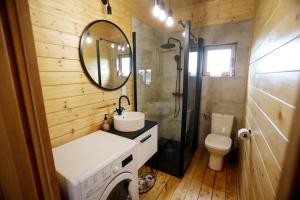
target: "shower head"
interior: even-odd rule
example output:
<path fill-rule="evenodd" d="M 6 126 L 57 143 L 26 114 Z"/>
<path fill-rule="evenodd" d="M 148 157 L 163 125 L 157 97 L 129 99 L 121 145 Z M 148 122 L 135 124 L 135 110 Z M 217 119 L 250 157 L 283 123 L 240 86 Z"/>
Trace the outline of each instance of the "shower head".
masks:
<path fill-rule="evenodd" d="M 161 45 L 161 48 L 166 49 L 171 49 L 177 46 L 175 44 L 170 42 L 172 40 L 178 43 L 179 45 L 180 52 L 182 49 L 181 41 L 175 38 L 171 37 L 169 37 L 168 40 L 169 41 L 165 44 Z"/>
<path fill-rule="evenodd" d="M 167 49 L 171 49 L 175 47 L 176 45 L 172 43 L 169 43 L 169 42 L 160 46 L 162 47 L 160 48 Z"/>

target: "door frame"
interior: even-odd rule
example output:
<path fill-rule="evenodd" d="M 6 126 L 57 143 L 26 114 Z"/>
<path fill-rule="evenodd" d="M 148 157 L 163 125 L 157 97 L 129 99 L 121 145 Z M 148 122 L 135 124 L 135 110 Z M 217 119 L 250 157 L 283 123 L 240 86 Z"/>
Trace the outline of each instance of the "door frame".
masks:
<path fill-rule="evenodd" d="M 5 0 L 0 2 L 0 58 L 1 62 L 0 77 L 1 82 L 0 89 L 0 135 L 1 145 L 0 160 L 1 164 L 0 169 L 0 198 L 19 197 L 23 199 L 60 199 L 59 189 L 54 164 L 44 104 L 35 48 L 28 1 L 26 0 Z"/>

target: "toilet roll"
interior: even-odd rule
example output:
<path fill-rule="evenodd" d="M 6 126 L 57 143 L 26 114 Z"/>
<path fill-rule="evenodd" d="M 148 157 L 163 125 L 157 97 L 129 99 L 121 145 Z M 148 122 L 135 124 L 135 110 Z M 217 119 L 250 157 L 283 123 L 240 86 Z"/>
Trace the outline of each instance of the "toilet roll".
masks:
<path fill-rule="evenodd" d="M 238 132 L 238 138 L 243 141 L 246 140 L 248 140 L 249 139 L 251 135 L 251 131 L 250 130 L 246 128 L 241 128 L 243 129 L 239 129 Z"/>

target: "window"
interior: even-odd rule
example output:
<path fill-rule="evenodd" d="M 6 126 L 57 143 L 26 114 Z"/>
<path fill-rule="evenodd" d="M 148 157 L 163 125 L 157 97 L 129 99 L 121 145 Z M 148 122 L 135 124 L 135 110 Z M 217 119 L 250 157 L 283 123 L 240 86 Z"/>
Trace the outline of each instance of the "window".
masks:
<path fill-rule="evenodd" d="M 125 77 L 129 76 L 130 72 L 130 58 L 128 57 L 122 57 L 121 60 L 122 72 L 122 76 L 126 76 Z"/>
<path fill-rule="evenodd" d="M 197 58 L 198 54 L 197 51 L 193 51 L 195 52 L 190 52 L 189 55 L 189 76 L 196 76 L 197 70 Z"/>
<path fill-rule="evenodd" d="M 130 66 L 131 62 L 130 64 L 131 61 L 129 56 L 127 55 L 119 55 L 119 58 L 117 59 L 117 63 L 116 67 L 117 65 L 118 76 L 122 76 L 126 77 L 129 76 L 131 69 L 131 64 Z"/>
<path fill-rule="evenodd" d="M 235 74 L 235 52 L 236 46 L 235 44 L 231 44 L 229 45 L 225 45 L 209 46 L 205 47 L 204 54 L 204 75 L 216 77 L 227 76 L 234 76 Z"/>

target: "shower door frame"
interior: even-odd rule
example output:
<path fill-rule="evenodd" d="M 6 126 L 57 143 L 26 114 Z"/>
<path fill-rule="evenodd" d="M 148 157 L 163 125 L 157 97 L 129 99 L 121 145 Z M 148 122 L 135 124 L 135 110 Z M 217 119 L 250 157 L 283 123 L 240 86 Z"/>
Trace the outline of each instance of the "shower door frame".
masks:
<path fill-rule="evenodd" d="M 197 41 L 197 54 L 198 52 L 197 59 L 197 64 L 196 81 L 196 85 L 195 104 L 195 113 L 194 130 L 197 130 L 196 137 L 193 139 L 197 141 L 196 142 L 192 148 L 193 150 L 193 152 L 195 152 L 198 146 L 198 142 L 199 126 L 201 119 L 200 117 L 201 113 L 201 105 L 202 85 L 203 69 L 204 49 L 204 39 L 202 38 L 198 38 Z"/>
<path fill-rule="evenodd" d="M 187 124 L 187 112 L 188 96 L 189 62 L 189 55 L 191 47 L 190 42 L 190 34 L 191 22 L 188 20 L 183 21 L 184 28 L 184 32 L 187 37 L 184 38 L 184 64 L 183 69 L 184 67 L 183 90 L 182 113 L 181 139 L 180 152 L 180 163 L 179 176 L 182 177 L 189 164 L 191 160 L 184 166 L 185 161 L 184 152 L 186 147 L 185 142 L 186 144 L 185 137 Z M 192 141 L 192 145 L 191 158 L 195 152 L 197 148 L 198 144 L 199 120 L 200 108 L 201 110 L 200 104 L 201 92 L 202 88 L 203 60 L 203 39 L 198 37 L 197 42 L 197 63 L 196 80 L 194 108 L 194 115 L 192 131 L 191 133 L 193 137 Z"/>
<path fill-rule="evenodd" d="M 190 41 L 190 21 L 184 21 L 184 32 L 186 37 L 184 37 L 183 51 L 184 55 L 183 74 L 183 92 L 182 109 L 181 132 L 180 147 L 180 151 L 179 176 L 182 177 L 185 171 L 184 166 L 184 154 L 186 145 L 185 144 L 186 125 L 187 119 L 186 121 L 187 114 L 187 110 L 188 90 L 189 61 Z M 187 166 L 189 165 L 188 163 Z"/>
<path fill-rule="evenodd" d="M 134 89 L 134 111 L 137 111 L 137 73 L 136 69 L 137 71 L 136 60 L 136 32 L 132 32 L 132 40 L 133 52 L 132 57 L 133 55 L 133 64 L 132 68 L 133 67 Z"/>

